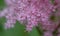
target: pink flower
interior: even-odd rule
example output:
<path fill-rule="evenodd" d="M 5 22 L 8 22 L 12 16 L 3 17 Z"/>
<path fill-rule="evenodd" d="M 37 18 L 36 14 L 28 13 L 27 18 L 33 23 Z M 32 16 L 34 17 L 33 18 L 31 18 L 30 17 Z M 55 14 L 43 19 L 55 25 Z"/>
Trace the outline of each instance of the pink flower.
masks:
<path fill-rule="evenodd" d="M 46 31 L 45 33 L 44 31 L 44 36 L 53 36 L 52 33 L 53 32 Z"/>
<path fill-rule="evenodd" d="M 7 22 L 5 24 L 5 28 L 9 28 L 14 27 L 15 22 L 16 24 L 16 20 L 17 20 L 23 24 L 24 23 L 26 23 L 25 27 L 26 25 L 26 31 L 31 31 L 33 27 L 39 26 L 38 25 L 38 23 L 41 23 L 43 28 L 45 24 L 46 25 L 49 27 L 52 27 L 47 25 L 54 25 L 50 23 L 52 22 L 49 21 L 49 17 L 51 16 L 51 12 L 52 14 L 55 10 L 55 6 L 49 1 L 51 0 L 6 0 L 7 5 L 7 9 L 3 9 L 6 10 L 7 13 L 4 13 L 5 11 L 1 12 L 1 14 L 0 14 L 1 16 L 3 12 L 4 14 L 2 15 L 5 16 L 7 20 Z"/>

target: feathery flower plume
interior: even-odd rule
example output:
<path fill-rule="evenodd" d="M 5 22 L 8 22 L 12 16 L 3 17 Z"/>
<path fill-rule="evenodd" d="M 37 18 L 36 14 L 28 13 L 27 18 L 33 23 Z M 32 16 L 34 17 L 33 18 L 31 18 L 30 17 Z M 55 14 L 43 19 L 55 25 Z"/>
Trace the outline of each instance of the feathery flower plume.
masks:
<path fill-rule="evenodd" d="M 52 13 L 55 12 L 56 6 L 53 6 L 55 5 L 51 3 L 50 0 L 5 0 L 6 4 L 7 4 L 7 8 L 5 9 L 1 12 L 0 13 L 0 17 L 1 17 L 5 16 L 7 20 L 6 24 L 5 22 L 5 26 L 6 30 L 8 28 L 14 27 L 14 25 L 16 22 L 16 20 L 22 23 L 22 24 L 25 23 L 26 29 L 26 31 L 31 31 L 33 27 L 39 26 L 38 25 L 38 23 L 41 23 L 43 29 L 46 30 L 44 29 L 52 31 L 55 29 L 56 24 L 50 21 L 49 19 Z"/>

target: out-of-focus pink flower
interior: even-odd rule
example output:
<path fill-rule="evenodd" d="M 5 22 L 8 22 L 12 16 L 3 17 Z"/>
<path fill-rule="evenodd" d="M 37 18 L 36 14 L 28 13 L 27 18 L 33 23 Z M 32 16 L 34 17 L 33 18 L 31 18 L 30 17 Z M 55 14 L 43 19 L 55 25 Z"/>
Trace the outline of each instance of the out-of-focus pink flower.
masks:
<path fill-rule="evenodd" d="M 31 31 L 33 27 L 38 26 L 38 23 L 41 23 L 42 24 L 42 27 L 45 27 L 45 25 L 48 26 L 49 29 L 51 29 L 52 27 L 47 25 L 53 25 L 54 27 L 53 28 L 55 28 L 54 23 L 53 24 L 51 24 L 51 22 L 49 21 L 49 17 L 51 16 L 51 13 L 53 13 L 54 12 L 56 7 L 50 2 L 50 0 L 5 0 L 7 4 L 7 9 L 3 9 L 6 10 L 7 13 L 4 13 L 5 11 L 1 12 L 0 14 L 2 16 L 2 15 L 5 16 L 7 20 L 7 22 L 5 23 L 5 28 L 11 28 L 11 27 L 14 27 L 14 25 L 16 22 L 17 19 L 19 22 L 24 23 L 24 22 L 28 22 L 26 23 L 26 29 L 27 31 Z M 3 14 L 2 14 L 3 13 Z M 49 27 L 50 27 L 50 28 Z"/>
<path fill-rule="evenodd" d="M 52 32 L 46 31 L 45 33 L 44 31 L 44 36 L 53 36 Z"/>

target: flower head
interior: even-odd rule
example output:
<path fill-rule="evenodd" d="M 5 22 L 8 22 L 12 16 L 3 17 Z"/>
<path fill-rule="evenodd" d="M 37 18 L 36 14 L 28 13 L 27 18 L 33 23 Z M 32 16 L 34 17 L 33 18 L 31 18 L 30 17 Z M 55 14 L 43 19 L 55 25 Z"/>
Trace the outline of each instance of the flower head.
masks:
<path fill-rule="evenodd" d="M 33 27 L 38 26 L 38 23 L 41 23 L 43 25 L 51 25 L 50 20 L 49 22 L 49 18 L 51 14 L 52 13 L 53 13 L 55 9 L 55 6 L 49 1 L 51 0 L 5 0 L 7 4 L 7 9 L 3 9 L 6 10 L 2 12 L 1 13 L 4 13 L 3 17 L 4 15 L 7 19 L 7 22 L 5 24 L 5 28 L 9 28 L 14 27 L 14 25 L 16 22 L 16 20 L 22 23 L 22 24 L 25 23 L 26 23 L 25 27 L 26 25 L 26 30 L 29 31 L 31 31 Z M 4 12 L 6 11 L 6 13 Z M 1 15 L 3 14 L 0 14 Z"/>

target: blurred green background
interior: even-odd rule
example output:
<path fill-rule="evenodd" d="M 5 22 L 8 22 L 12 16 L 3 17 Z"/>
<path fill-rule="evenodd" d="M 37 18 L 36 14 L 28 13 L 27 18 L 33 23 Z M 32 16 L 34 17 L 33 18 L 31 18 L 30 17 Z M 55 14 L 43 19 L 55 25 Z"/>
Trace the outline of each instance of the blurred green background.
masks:
<path fill-rule="evenodd" d="M 39 30 L 38 32 L 36 28 L 32 28 L 34 29 L 29 33 L 25 32 L 25 27 L 22 25 L 17 21 L 15 27 L 10 29 L 5 30 L 4 27 L 4 23 L 6 22 L 6 18 L 5 17 L 1 17 L 3 18 L 0 18 L 0 36 L 43 36 L 39 34 Z M 2 11 L 6 6 L 5 2 L 3 1 L 5 0 L 0 0 L 0 11 Z"/>

